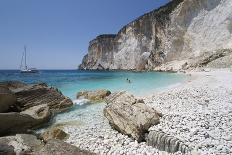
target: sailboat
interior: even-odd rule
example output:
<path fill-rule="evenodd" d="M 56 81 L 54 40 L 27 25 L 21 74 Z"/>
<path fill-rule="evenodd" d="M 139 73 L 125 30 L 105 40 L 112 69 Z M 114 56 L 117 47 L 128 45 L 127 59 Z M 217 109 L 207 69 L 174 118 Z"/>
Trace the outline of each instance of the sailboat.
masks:
<path fill-rule="evenodd" d="M 24 46 L 24 50 L 21 61 L 20 70 L 21 73 L 38 73 L 38 70 L 35 68 L 28 68 L 27 63 L 26 48 L 26 46 Z M 24 66 L 23 64 L 24 62 Z"/>

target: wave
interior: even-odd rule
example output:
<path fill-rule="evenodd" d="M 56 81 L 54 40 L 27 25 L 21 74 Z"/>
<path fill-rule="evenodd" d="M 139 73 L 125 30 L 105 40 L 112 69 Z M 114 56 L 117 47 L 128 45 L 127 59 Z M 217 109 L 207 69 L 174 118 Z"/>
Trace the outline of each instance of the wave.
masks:
<path fill-rule="evenodd" d="M 76 105 L 82 105 L 90 103 L 90 100 L 86 99 L 75 99 L 77 100 L 73 100 L 73 103 Z"/>

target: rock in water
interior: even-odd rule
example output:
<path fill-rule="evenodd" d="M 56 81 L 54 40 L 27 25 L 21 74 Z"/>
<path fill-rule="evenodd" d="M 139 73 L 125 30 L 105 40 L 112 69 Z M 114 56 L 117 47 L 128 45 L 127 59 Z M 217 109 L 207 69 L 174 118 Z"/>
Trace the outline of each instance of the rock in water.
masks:
<path fill-rule="evenodd" d="M 19 113 L 15 112 L 5 113 L 0 113 L 0 135 L 2 135 L 14 133 L 20 133 L 27 132 L 28 129 L 36 128 L 49 121 L 51 117 L 51 113 L 48 106 L 45 104 L 41 105 L 40 105 L 32 107 L 26 110 Z"/>
<path fill-rule="evenodd" d="M 52 139 L 54 140 L 49 140 L 46 144 L 44 148 L 34 154 L 39 155 L 97 155 L 94 153 L 92 153 L 88 151 L 84 150 L 82 150 L 74 146 L 64 142 L 60 140 L 58 140 Z"/>
<path fill-rule="evenodd" d="M 155 125 L 159 123 L 159 119 L 161 116 L 161 114 L 157 112 L 157 111 L 143 103 L 143 101 L 141 100 L 136 99 L 134 96 L 129 94 L 125 92 L 120 92 L 118 93 L 114 93 L 107 97 L 106 100 L 108 104 L 105 108 L 104 111 L 104 116 L 108 119 L 111 126 L 115 129 L 124 134 L 128 135 L 132 137 L 138 141 L 143 141 L 145 137 L 145 134 L 152 125 Z"/>
<path fill-rule="evenodd" d="M 48 130 L 41 134 L 42 139 L 46 142 L 49 140 L 54 139 L 64 140 L 67 136 L 68 138 L 68 134 L 66 133 L 62 130 L 58 128 L 51 128 L 53 129 L 48 129 Z"/>
<path fill-rule="evenodd" d="M 63 111 L 69 108 L 73 105 L 72 101 L 68 98 L 62 95 L 62 93 L 56 89 L 48 87 L 45 83 L 37 84 L 31 84 L 33 85 L 25 84 L 20 82 L 8 81 L 10 82 L 5 82 L 0 84 L 6 86 L 16 95 L 17 100 L 17 104 L 21 109 L 21 111 L 25 110 L 29 108 L 37 105 L 46 104 L 50 107 L 50 110 L 54 112 L 58 112 Z"/>
<path fill-rule="evenodd" d="M 107 90 L 101 89 L 103 90 L 88 91 L 82 91 L 77 94 L 77 99 L 84 99 L 82 98 L 88 99 L 92 101 L 101 101 L 111 94 L 112 93 L 108 90 Z"/>
<path fill-rule="evenodd" d="M 170 153 L 174 153 L 178 151 L 183 152 L 181 153 L 186 154 L 190 152 L 190 151 L 187 145 L 186 145 L 181 141 L 180 140 L 161 131 L 150 131 L 146 138 L 146 140 L 147 144 L 156 148 L 162 151 L 165 151 Z"/>
<path fill-rule="evenodd" d="M 7 87 L 3 86 L 0 85 L 0 113 L 3 112 L 7 112 L 10 108 L 12 106 L 16 103 L 16 98 L 15 96 Z"/>

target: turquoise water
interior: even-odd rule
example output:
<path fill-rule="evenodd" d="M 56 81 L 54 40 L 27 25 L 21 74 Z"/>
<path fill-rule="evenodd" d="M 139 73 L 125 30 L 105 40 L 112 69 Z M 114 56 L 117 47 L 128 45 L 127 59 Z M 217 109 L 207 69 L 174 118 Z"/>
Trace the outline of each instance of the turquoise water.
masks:
<path fill-rule="evenodd" d="M 76 93 L 83 90 L 107 89 L 113 92 L 125 90 L 130 92 L 137 96 L 142 96 L 151 95 L 155 91 L 164 89 L 170 86 L 175 85 L 186 80 L 188 77 L 182 74 L 171 73 L 149 72 L 129 72 L 93 71 L 66 70 L 43 70 L 38 74 L 22 74 L 15 70 L 4 71 L 0 71 L 0 81 L 19 80 L 28 83 L 33 83 L 44 82 L 51 86 L 56 87 L 61 90 L 64 95 L 69 97 L 74 100 L 75 106 L 67 112 L 58 114 L 53 118 L 52 125 L 66 124 L 65 125 L 80 123 L 82 125 L 89 125 L 85 122 L 89 122 L 93 118 L 95 122 L 103 119 L 100 117 L 102 114 L 102 109 L 104 108 L 104 104 L 91 104 L 89 101 L 85 102 L 81 100 L 75 100 Z M 38 130 L 38 132 L 42 132 L 45 128 Z M 130 83 L 125 79 L 128 79 L 132 82 Z"/>
<path fill-rule="evenodd" d="M 0 73 L 0 81 L 15 80 L 22 81 L 28 83 L 44 82 L 51 86 L 56 87 L 61 90 L 64 95 L 70 97 L 71 99 L 75 99 L 76 93 L 83 90 L 107 89 L 113 92 L 118 91 L 126 90 L 135 95 L 140 96 L 148 95 L 155 91 L 177 84 L 187 79 L 186 75 L 173 73 L 153 72 L 139 72 L 107 71 L 91 71 L 69 70 L 43 70 L 38 74 L 22 74 L 18 72 L 20 71 L 14 70 L 2 70 Z M 132 82 L 130 83 L 125 79 L 128 79 Z"/>

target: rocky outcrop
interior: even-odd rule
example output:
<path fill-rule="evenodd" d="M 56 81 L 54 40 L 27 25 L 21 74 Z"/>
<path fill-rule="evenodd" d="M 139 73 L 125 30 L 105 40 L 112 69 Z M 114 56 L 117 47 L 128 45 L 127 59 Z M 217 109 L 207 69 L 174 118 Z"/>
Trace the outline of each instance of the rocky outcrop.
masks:
<path fill-rule="evenodd" d="M 114 41 L 116 35 L 106 34 L 108 35 L 101 35 L 99 36 L 95 39 L 91 41 L 90 41 L 88 50 L 89 52 L 88 57 L 87 55 L 83 58 L 83 62 L 80 66 L 80 68 L 85 69 L 92 69 L 103 70 L 109 68 L 109 64 L 111 64 L 113 59 Z"/>
<path fill-rule="evenodd" d="M 159 118 L 162 115 L 152 108 L 147 106 L 148 105 L 144 104 L 143 100 L 136 99 L 134 96 L 129 94 L 125 92 L 120 92 L 118 93 L 114 93 L 107 97 L 107 101 L 108 105 L 105 107 L 104 112 L 104 116 L 108 119 L 111 126 L 115 129 L 124 134 L 128 135 L 132 137 L 138 141 L 143 141 L 145 138 L 145 133 L 147 133 L 149 128 L 153 125 L 155 125 L 159 123 Z"/>
<path fill-rule="evenodd" d="M 14 94 L 6 87 L 0 86 L 0 114 L 1 112 L 5 112 L 9 111 L 9 110 L 11 107 L 12 106 L 15 104 L 16 104 L 16 98 Z"/>
<path fill-rule="evenodd" d="M 45 83 L 39 84 L 25 84 L 20 82 L 14 81 L 9 81 L 7 82 L 0 82 L 0 97 L 1 95 L 0 101 L 0 135 L 3 135 L 17 133 L 27 133 L 32 129 L 39 127 L 49 121 L 52 115 L 52 113 L 57 112 L 63 111 L 69 108 L 73 105 L 72 101 L 68 98 L 62 95 L 62 93 L 56 89 L 48 87 Z M 6 112 L 2 114 L 1 112 Z"/>
<path fill-rule="evenodd" d="M 207 66 L 209 65 L 207 64 L 214 63 L 214 61 L 216 61 L 220 60 L 220 59 L 225 57 L 230 56 L 232 55 L 232 49 L 222 49 L 218 50 L 209 52 L 207 52 L 202 55 L 197 59 L 190 62 L 189 65 L 186 65 L 185 68 L 193 68 Z M 218 66 L 222 67 L 225 68 L 229 68 L 232 63 L 230 62 L 232 61 L 223 61 L 225 62 L 220 65 L 215 65 L 214 67 L 212 66 L 214 68 Z M 224 67 L 223 66 L 224 63 Z M 210 65 L 209 66 L 210 68 Z"/>
<path fill-rule="evenodd" d="M 101 89 L 103 90 L 88 91 L 82 91 L 77 93 L 77 99 L 87 99 L 93 101 L 101 101 L 105 99 L 105 98 L 111 94 L 112 93 L 108 90 L 107 90 Z"/>
<path fill-rule="evenodd" d="M 41 134 L 41 138 L 46 142 L 52 139 L 54 139 L 63 140 L 69 136 L 69 135 L 62 130 L 56 127 L 54 128 L 52 128 L 47 130 L 43 133 Z"/>
<path fill-rule="evenodd" d="M 15 133 L 23 133 L 28 132 L 29 129 L 32 129 L 40 126 L 45 123 L 46 123 L 50 120 L 51 114 L 51 113 L 48 106 L 45 103 L 44 105 L 40 105 L 32 107 L 26 110 L 19 113 L 18 112 L 0 113 L 0 135 L 3 135 Z"/>
<path fill-rule="evenodd" d="M 170 153 L 174 153 L 178 151 L 179 151 L 184 154 L 190 153 L 190 150 L 187 145 L 183 144 L 185 143 L 181 141 L 173 136 L 171 136 L 161 131 L 150 131 L 146 138 L 146 140 L 147 144 L 156 148 L 162 151 L 165 151 Z"/>
<path fill-rule="evenodd" d="M 44 147 L 39 151 L 34 154 L 36 155 L 95 155 L 97 154 L 84 150 L 82 150 L 74 146 L 64 142 L 60 140 L 58 140 L 52 139 L 54 140 L 50 140 L 46 143 L 45 147 Z"/>
<path fill-rule="evenodd" d="M 199 58 L 207 52 L 211 53 L 219 49 L 232 49 L 232 8 L 232 0 L 172 0 L 166 5 L 148 13 L 142 16 L 123 27 L 116 35 L 102 35 L 91 41 L 89 45 L 88 54 L 83 59 L 82 64 L 78 67 L 81 69 L 113 69 L 136 70 L 166 70 L 166 65 L 169 65 L 167 69 L 169 70 L 173 68 L 176 70 L 181 70 L 186 61 L 188 63 Z M 184 62 L 181 64 L 178 62 L 180 61 Z"/>
<path fill-rule="evenodd" d="M 48 87 L 45 83 L 35 84 L 25 84 L 20 82 L 10 81 L 11 82 L 6 82 L 0 83 L 0 85 L 7 87 L 13 92 L 17 99 L 17 107 L 19 111 L 22 111 L 29 108 L 37 105 L 46 104 L 49 106 L 50 110 L 54 112 L 58 112 L 66 110 L 72 106 L 73 104 L 71 100 L 63 95 L 62 94 L 59 90 L 55 89 L 56 88 Z"/>

